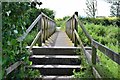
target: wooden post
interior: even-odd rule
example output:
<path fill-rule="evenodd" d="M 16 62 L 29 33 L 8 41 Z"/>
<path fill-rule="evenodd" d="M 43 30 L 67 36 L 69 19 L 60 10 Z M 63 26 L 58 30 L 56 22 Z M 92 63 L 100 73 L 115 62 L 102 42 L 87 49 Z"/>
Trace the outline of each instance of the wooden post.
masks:
<path fill-rule="evenodd" d="M 47 40 L 47 18 L 45 16 L 45 40 Z"/>
<path fill-rule="evenodd" d="M 72 36 L 73 30 L 73 20 L 72 19 L 74 18 L 71 18 L 71 34 L 70 32 L 72 43 L 73 41 L 73 34 Z"/>
<path fill-rule="evenodd" d="M 47 19 L 47 41 L 49 37 L 49 19 Z"/>
<path fill-rule="evenodd" d="M 46 36 L 45 31 L 45 25 L 46 27 L 45 21 L 45 17 L 43 17 L 43 25 L 44 23 L 43 28 L 43 43 L 45 43 L 45 34 Z"/>
<path fill-rule="evenodd" d="M 96 49 L 93 45 L 92 47 L 92 64 L 95 65 L 96 65 L 96 59 L 97 53 L 96 55 L 97 51 Z"/>
<path fill-rule="evenodd" d="M 42 25 L 41 22 L 42 24 L 42 19 L 40 19 L 38 23 L 38 32 L 42 29 Z M 38 40 L 38 46 L 42 46 L 42 40 L 41 39 L 42 35 L 41 34 Z"/>
<path fill-rule="evenodd" d="M 70 19 L 70 31 L 69 36 L 70 34 L 70 39 L 72 40 L 71 34 L 72 28 L 71 30 L 72 22 Z"/>
<path fill-rule="evenodd" d="M 78 33 L 78 23 L 76 19 L 75 20 L 75 29 Z M 77 39 L 76 34 L 75 37 L 75 41 L 74 45 L 76 48 L 78 43 Z M 78 18 L 78 12 L 75 12 L 75 14 Z"/>
<path fill-rule="evenodd" d="M 72 29 L 73 33 L 72 31 L 72 38 L 74 44 L 75 42 L 75 35 L 74 31 L 75 27 L 75 17 L 74 19 L 75 14 L 73 17 L 72 24 L 73 22 Z"/>

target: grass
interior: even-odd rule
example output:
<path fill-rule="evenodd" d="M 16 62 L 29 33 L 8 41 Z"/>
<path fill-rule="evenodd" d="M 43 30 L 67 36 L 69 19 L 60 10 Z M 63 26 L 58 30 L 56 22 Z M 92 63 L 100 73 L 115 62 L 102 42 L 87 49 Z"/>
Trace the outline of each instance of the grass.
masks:
<path fill-rule="evenodd" d="M 85 27 L 89 34 L 97 41 L 102 44 L 106 46 L 117 53 L 120 53 L 120 51 L 118 50 L 120 47 L 120 45 L 118 45 L 118 40 L 120 40 L 119 35 L 120 37 L 120 33 L 118 32 L 120 29 L 119 27 L 116 27 L 112 25 L 108 26 L 104 26 L 100 25 L 88 24 L 89 23 L 85 24 Z M 106 78 L 110 77 L 109 78 L 111 77 L 112 78 L 117 78 L 119 77 L 120 79 L 120 65 L 119 65 L 113 61 L 101 52 L 98 49 L 97 53 L 100 59 L 100 64 L 97 64 L 96 67 L 98 71 L 101 75 L 102 77 Z M 79 78 L 86 78 L 90 77 L 93 78 L 93 75 L 92 75 L 90 66 L 87 64 L 85 63 L 87 62 L 83 62 L 83 69 L 85 69 L 83 72 L 82 68 L 80 72 L 77 72 L 73 71 L 74 75 L 74 77 Z M 78 32 L 81 39 L 84 44 L 84 45 L 89 46 L 90 46 L 90 42 L 88 40 L 85 36 L 86 35 L 82 32 L 81 28 L 78 28 Z M 26 40 L 28 41 L 27 44 L 30 44 L 34 38 L 37 33 L 38 32 L 34 31 L 30 33 L 31 34 L 27 36 Z M 61 21 L 60 24 L 61 24 L 60 28 L 61 26 L 61 30 L 65 30 L 65 21 Z M 85 59 L 84 56 L 83 58 Z M 78 27 L 80 27 L 79 25 Z M 84 59 L 83 61 L 85 61 Z"/>
<path fill-rule="evenodd" d="M 110 25 L 110 26 L 95 25 L 93 24 L 86 24 L 85 26 L 87 30 L 90 34 L 95 40 L 111 49 L 117 53 L 120 53 L 118 50 L 118 47 L 120 47 L 120 45 L 118 45 L 118 43 L 119 37 L 118 37 L 120 34 L 118 31 L 119 29 L 120 31 L 120 28 Z M 119 71 L 120 73 L 119 67 L 120 69 L 120 65 L 119 65 L 113 61 L 101 52 L 98 50 L 97 53 L 100 59 L 100 64 L 96 64 L 98 65 L 96 67 L 99 72 L 100 72 L 101 76 L 107 78 L 105 77 L 110 78 L 110 77 L 113 78 L 120 78 Z M 86 43 L 89 41 L 87 40 L 88 41 L 83 41 Z"/>
<path fill-rule="evenodd" d="M 107 26 L 99 25 L 85 23 L 87 24 L 84 25 L 89 34 L 93 37 L 93 39 L 97 41 L 103 45 L 104 45 L 112 50 L 117 53 L 120 54 L 120 50 L 118 50 L 120 47 L 119 43 L 118 45 L 118 40 L 120 40 L 120 33 L 117 31 L 120 31 L 120 28 L 112 25 Z M 120 78 L 120 65 L 119 65 L 113 61 L 101 52 L 98 49 L 97 53 L 100 59 L 100 64 L 97 64 L 96 67 L 98 71 L 99 73 L 100 71 L 101 76 L 104 78 Z M 90 43 L 80 27 L 79 25 L 78 28 L 79 26 L 78 31 L 79 35 L 82 41 L 85 46 L 91 46 Z M 74 72 L 74 76 L 77 77 L 89 77 L 85 75 L 92 75 L 90 74 L 89 73 L 89 67 L 85 72 L 79 71 L 81 72 Z M 60 25 L 62 25 L 61 28 L 61 29 L 65 30 L 65 21 L 62 22 L 64 23 Z"/>
<path fill-rule="evenodd" d="M 101 74 L 102 77 L 109 77 L 116 78 L 120 77 L 120 75 L 117 75 L 120 73 L 118 73 L 120 65 L 119 65 L 113 61 L 109 58 L 99 51 L 98 50 L 98 55 L 100 59 L 100 64 L 96 64 L 98 65 L 96 66 Z"/>
<path fill-rule="evenodd" d="M 75 52 L 79 55 L 80 55 L 81 65 L 80 63 L 81 67 L 81 68 L 79 72 L 74 71 L 76 70 L 73 71 L 74 75 L 74 79 L 75 78 L 81 79 L 79 78 L 84 79 L 86 80 L 87 78 L 89 80 L 90 78 L 94 78 L 93 74 L 92 73 L 92 69 L 90 65 L 88 64 L 84 54 L 80 51 L 83 51 L 81 49 Z"/>

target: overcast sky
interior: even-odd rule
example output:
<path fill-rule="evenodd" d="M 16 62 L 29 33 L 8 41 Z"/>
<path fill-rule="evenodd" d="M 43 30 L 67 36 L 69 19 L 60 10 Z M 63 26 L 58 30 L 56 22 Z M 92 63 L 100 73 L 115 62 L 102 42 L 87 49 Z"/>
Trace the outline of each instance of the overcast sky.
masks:
<path fill-rule="evenodd" d="M 86 9 L 85 1 L 87 0 L 40 0 L 43 4 L 42 3 L 41 8 L 48 8 L 55 11 L 55 17 L 57 18 L 61 18 L 68 15 L 69 16 L 74 15 L 72 14 L 76 11 L 78 11 L 79 15 L 82 16 L 86 16 L 85 11 L 84 13 L 84 9 Z M 98 9 L 97 14 L 99 16 L 109 16 L 110 14 L 110 4 L 105 2 L 104 0 L 96 0 L 98 1 L 97 6 Z"/>

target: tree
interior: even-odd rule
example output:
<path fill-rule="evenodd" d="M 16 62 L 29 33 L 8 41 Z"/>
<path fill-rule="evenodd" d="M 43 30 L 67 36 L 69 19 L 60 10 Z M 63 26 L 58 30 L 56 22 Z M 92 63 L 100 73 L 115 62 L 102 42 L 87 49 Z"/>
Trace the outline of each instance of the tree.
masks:
<path fill-rule="evenodd" d="M 42 2 L 34 1 L 32 1 L 31 4 L 31 8 L 36 8 L 36 5 L 39 5 L 39 8 L 41 4 L 42 6 Z"/>
<path fill-rule="evenodd" d="M 63 17 L 63 20 L 66 20 L 70 18 L 70 16 L 67 16 Z"/>
<path fill-rule="evenodd" d="M 25 47 L 27 44 L 27 42 L 25 41 L 22 42 L 22 48 L 21 46 L 19 42 L 18 43 L 17 38 L 21 36 L 26 30 L 39 14 L 41 10 L 43 10 L 42 13 L 43 11 L 46 15 L 48 13 L 50 17 L 52 15 L 53 17 L 54 12 L 52 10 L 46 9 L 37 9 L 36 7 L 32 8 L 31 7 L 31 2 L 2 2 L 2 45 L 3 43 L 2 47 L 3 51 L 2 49 L 2 77 L 5 76 L 5 69 L 9 67 L 12 64 L 20 60 L 24 60 L 24 62 L 25 62 L 29 61 L 27 59 L 28 55 L 26 50 Z M 20 79 L 19 75 L 20 73 L 16 75 L 11 75 L 14 73 L 10 73 L 12 74 L 7 76 L 9 77 L 13 77 L 13 78 L 17 76 Z M 23 73 L 23 68 L 22 70 L 20 69 Z"/>
<path fill-rule="evenodd" d="M 116 1 L 112 3 L 110 11 L 112 16 L 120 17 L 120 1 Z"/>
<path fill-rule="evenodd" d="M 54 19 L 55 15 L 55 12 L 54 11 L 47 8 L 42 8 L 41 7 L 40 12 L 42 12 L 52 19 Z"/>
<path fill-rule="evenodd" d="M 86 0 L 86 4 L 87 8 L 85 11 L 88 16 L 91 17 L 95 18 L 97 9 L 97 0 Z"/>
<path fill-rule="evenodd" d="M 104 0 L 107 2 L 112 4 L 111 7 L 110 11 L 112 16 L 120 17 L 120 1 L 118 0 Z"/>

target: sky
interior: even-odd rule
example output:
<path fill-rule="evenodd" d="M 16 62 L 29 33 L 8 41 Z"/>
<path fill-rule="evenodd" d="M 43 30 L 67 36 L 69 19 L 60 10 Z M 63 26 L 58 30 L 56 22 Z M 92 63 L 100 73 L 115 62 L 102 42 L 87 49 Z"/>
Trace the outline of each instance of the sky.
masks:
<path fill-rule="evenodd" d="M 78 10 L 78 14 L 81 16 L 86 16 L 86 14 L 84 10 L 86 9 L 86 3 L 85 5 L 86 0 L 40 0 L 43 4 L 39 7 L 44 8 L 48 8 L 55 11 L 55 17 L 58 18 L 63 18 L 65 16 L 72 16 L 76 10 L 77 12 Z M 109 16 L 110 14 L 110 4 L 106 2 L 103 0 L 97 0 L 98 2 L 97 3 L 97 7 L 98 11 L 97 12 L 97 16 Z"/>

